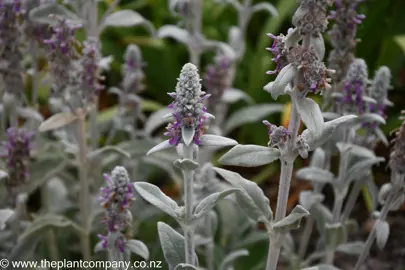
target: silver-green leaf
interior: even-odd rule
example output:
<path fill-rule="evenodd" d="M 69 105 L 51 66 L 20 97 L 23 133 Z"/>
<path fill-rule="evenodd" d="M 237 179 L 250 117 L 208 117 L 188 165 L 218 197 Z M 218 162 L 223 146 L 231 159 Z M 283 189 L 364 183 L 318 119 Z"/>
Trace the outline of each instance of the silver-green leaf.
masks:
<path fill-rule="evenodd" d="M 196 170 L 199 166 L 200 165 L 196 162 L 192 160 L 188 159 L 181 159 L 183 160 L 177 159 L 174 163 L 175 166 L 182 170 L 187 171 L 191 171 Z"/>
<path fill-rule="evenodd" d="M 323 117 L 322 112 L 318 104 L 313 100 L 309 98 L 300 98 L 296 99 L 296 106 L 299 113 L 303 121 L 307 127 L 315 137 L 319 137 L 322 133 L 324 128 L 324 121 Z"/>
<path fill-rule="evenodd" d="M 134 185 L 135 189 L 142 197 L 144 199 L 169 215 L 175 218 L 177 218 L 176 210 L 179 208 L 176 202 L 166 195 L 156 186 L 152 184 L 145 182 L 135 182 Z"/>
<path fill-rule="evenodd" d="M 14 212 L 12 209 L 0 209 L 0 230 L 4 230 L 5 226 L 6 226 L 6 222 L 13 216 Z"/>
<path fill-rule="evenodd" d="M 219 270 L 227 270 L 231 268 L 235 260 L 243 256 L 247 256 L 249 255 L 249 251 L 245 249 L 240 249 L 242 250 L 238 250 L 230 252 L 222 261 L 221 265 L 219 266 Z"/>
<path fill-rule="evenodd" d="M 389 224 L 386 221 L 382 220 L 377 220 L 375 224 L 376 236 L 376 241 L 378 248 L 382 250 L 385 246 L 389 236 L 390 232 Z"/>
<path fill-rule="evenodd" d="M 68 9 L 64 6 L 59 4 L 48 3 L 50 4 L 46 4 L 38 6 L 30 10 L 29 15 L 29 20 L 36 23 L 45 24 L 55 24 L 58 20 L 50 15 L 62 16 L 63 18 L 67 19 L 72 22 L 76 23 L 80 23 L 80 20 L 78 16 L 74 13 L 73 13 Z"/>
<path fill-rule="evenodd" d="M 146 153 L 146 155 L 149 155 L 156 152 L 169 148 L 174 147 L 172 144 L 170 144 L 169 140 L 166 140 L 162 142 L 155 146 Z"/>
<path fill-rule="evenodd" d="M 227 134 L 236 128 L 249 123 L 254 123 L 262 120 L 270 114 L 280 112 L 284 109 L 282 104 L 268 103 L 270 104 L 261 104 L 245 107 L 237 111 L 231 115 L 229 117 L 225 124 L 224 133 Z"/>
<path fill-rule="evenodd" d="M 152 34 L 154 32 L 154 28 L 153 25 L 138 13 L 132 10 L 120 10 L 118 11 L 113 13 L 106 17 L 103 23 L 102 27 L 112 26 L 115 27 L 131 27 L 139 25 L 146 25 Z"/>
<path fill-rule="evenodd" d="M 273 218 L 273 214 L 270 205 L 269 199 L 265 196 L 263 191 L 257 184 L 242 177 L 238 174 L 221 168 L 214 167 L 213 169 L 219 174 L 228 182 L 233 186 L 242 190 L 234 194 L 237 202 L 244 213 L 254 221 L 259 221 L 270 222 Z"/>
<path fill-rule="evenodd" d="M 253 167 L 265 165 L 270 163 L 276 160 L 280 157 L 280 152 L 278 149 L 254 145 L 236 145 L 218 160 L 220 163 L 226 165 L 230 165 L 248 167 Z"/>
<path fill-rule="evenodd" d="M 225 191 L 213 193 L 201 201 L 196 207 L 194 211 L 194 217 L 195 219 L 199 219 L 209 213 L 210 210 L 215 207 L 215 206 L 219 201 L 236 192 L 240 191 L 241 190 L 236 188 L 234 189 L 230 189 Z"/>
<path fill-rule="evenodd" d="M 300 223 L 303 217 L 309 216 L 310 214 L 306 209 L 299 205 L 297 205 L 288 216 L 273 224 L 272 226 L 274 231 L 276 231 L 283 234 L 288 232 L 291 230 L 296 229 L 300 227 Z"/>
<path fill-rule="evenodd" d="M 200 146 L 212 147 L 212 146 L 216 147 L 220 147 L 233 146 L 238 144 L 238 142 L 232 139 L 226 137 L 215 135 L 205 134 L 200 137 Z"/>
<path fill-rule="evenodd" d="M 127 245 L 128 250 L 133 253 L 142 257 L 143 259 L 148 260 L 149 260 L 149 251 L 147 247 L 142 241 L 131 239 L 132 240 L 128 240 Z"/>
<path fill-rule="evenodd" d="M 304 167 L 306 168 L 299 169 L 296 173 L 296 177 L 300 179 L 311 181 L 317 183 L 330 183 L 334 180 L 334 175 L 330 172 L 326 170 L 315 167 Z"/>
<path fill-rule="evenodd" d="M 49 118 L 40 124 L 39 129 L 40 132 L 44 132 L 61 128 L 73 122 L 78 119 L 76 115 L 70 112 L 62 112 L 54 115 Z"/>

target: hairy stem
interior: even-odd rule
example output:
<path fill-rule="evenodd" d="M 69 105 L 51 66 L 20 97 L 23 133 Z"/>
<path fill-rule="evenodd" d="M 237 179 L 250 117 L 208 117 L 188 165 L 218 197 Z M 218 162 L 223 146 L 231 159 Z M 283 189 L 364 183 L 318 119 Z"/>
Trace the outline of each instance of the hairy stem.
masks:
<path fill-rule="evenodd" d="M 91 259 L 90 242 L 90 230 L 88 220 L 90 214 L 89 209 L 89 184 L 87 180 L 88 173 L 87 154 L 87 148 L 85 124 L 85 113 L 82 109 L 77 110 L 78 119 L 77 123 L 78 139 L 79 152 L 77 156 L 79 167 L 80 191 L 80 208 L 82 219 L 82 227 L 83 231 L 81 237 L 81 248 L 83 259 L 88 261 Z"/>
<path fill-rule="evenodd" d="M 213 246 L 214 248 L 213 242 L 214 244 L 212 225 L 211 220 L 211 216 L 209 215 L 207 215 L 204 219 L 205 226 L 207 238 L 208 237 L 210 238 L 210 242 L 206 245 L 205 250 L 206 264 L 207 270 L 213 270 L 215 269 L 214 260 L 214 253 Z"/>
<path fill-rule="evenodd" d="M 371 247 L 374 242 L 376 235 L 376 229 L 375 224 L 374 226 L 368 237 L 363 250 L 359 257 L 355 267 L 354 270 L 359 270 L 362 265 L 369 254 Z M 395 197 L 395 193 L 391 192 L 384 205 L 382 209 L 379 218 L 376 220 L 383 221 L 385 220 L 387 216 L 392 203 Z"/>
<path fill-rule="evenodd" d="M 183 173 L 184 177 L 184 181 L 185 215 L 186 223 L 188 223 L 184 226 L 185 248 L 185 255 L 186 263 L 193 265 L 195 265 L 194 248 L 194 228 L 191 224 L 193 216 L 194 196 L 193 188 L 194 174 L 193 170 L 184 170 Z M 188 159 L 193 160 L 193 143 L 189 146 L 184 145 L 183 152 L 184 150 L 184 159 Z"/>
<path fill-rule="evenodd" d="M 55 230 L 51 229 L 47 232 L 47 240 L 50 254 L 50 258 L 54 261 L 58 261 L 59 256 L 58 251 L 57 242 L 55 234 Z"/>
<path fill-rule="evenodd" d="M 277 205 L 275 217 L 275 222 L 276 222 L 282 219 L 286 216 L 287 205 L 292 173 L 294 161 L 296 156 L 293 152 L 296 141 L 299 128 L 300 124 L 300 116 L 297 110 L 295 102 L 295 96 L 291 94 L 292 102 L 292 106 L 290 116 L 290 120 L 289 124 L 288 129 L 291 135 L 291 137 L 287 145 L 287 151 L 281 159 L 280 157 L 281 165 L 281 171 L 279 187 L 277 201 Z M 270 235 L 269 253 L 267 263 L 266 270 L 276 270 L 281 247 L 281 242 L 280 235 Z"/>

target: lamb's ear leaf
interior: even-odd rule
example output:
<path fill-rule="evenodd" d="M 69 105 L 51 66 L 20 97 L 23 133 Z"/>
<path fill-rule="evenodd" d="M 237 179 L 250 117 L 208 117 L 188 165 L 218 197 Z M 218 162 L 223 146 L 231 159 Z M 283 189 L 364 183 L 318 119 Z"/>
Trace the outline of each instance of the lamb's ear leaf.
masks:
<path fill-rule="evenodd" d="M 171 120 L 170 117 L 164 117 L 167 116 L 173 112 L 173 110 L 169 108 L 163 108 L 157 111 L 156 111 L 149 116 L 147 122 L 145 123 L 144 132 L 149 135 L 158 128 L 163 125 L 167 123 Z"/>
<path fill-rule="evenodd" d="M 194 266 L 189 264 L 181 263 L 182 264 L 178 264 L 175 268 L 174 270 L 199 270 Z"/>
<path fill-rule="evenodd" d="M 336 267 L 332 265 L 322 264 L 319 265 L 311 267 L 304 268 L 301 270 L 341 270 L 341 269 Z"/>
<path fill-rule="evenodd" d="M 337 127 L 343 124 L 348 123 L 355 120 L 358 117 L 355 115 L 346 115 L 330 121 L 324 123 L 324 128 L 321 135 L 317 137 L 308 129 L 304 130 L 301 135 L 305 140 L 309 147 L 309 151 L 312 151 L 318 147 L 322 145 L 327 141 L 328 141 Z"/>
<path fill-rule="evenodd" d="M 315 167 L 306 167 L 299 169 L 296 173 L 296 177 L 300 179 L 311 181 L 315 183 L 330 183 L 334 180 L 334 175 L 330 172 L 326 170 Z"/>
<path fill-rule="evenodd" d="M 160 38 L 172 38 L 179 42 L 185 44 L 183 45 L 188 45 L 189 36 L 188 32 L 185 30 L 177 26 L 173 25 L 165 25 L 161 27 L 157 31 L 156 35 Z"/>
<path fill-rule="evenodd" d="M 177 232 L 167 224 L 163 222 L 158 222 L 158 232 L 164 256 L 165 259 L 169 266 L 169 270 L 175 270 L 178 265 L 185 263 L 185 256 L 184 252 L 185 248 L 184 242 L 184 238 L 181 234 Z M 197 257 L 196 253 L 194 257 Z"/>
<path fill-rule="evenodd" d="M 377 220 L 375 224 L 376 236 L 376 240 L 378 248 L 382 250 L 385 246 L 389 236 L 390 232 L 389 224 L 385 221 L 381 220 Z"/>
<path fill-rule="evenodd" d="M 309 98 L 298 98 L 300 99 L 296 99 L 296 106 L 299 113 L 303 121 L 307 127 L 315 137 L 319 137 L 322 133 L 324 128 L 324 121 L 322 113 L 318 104 L 313 100 Z"/>
<path fill-rule="evenodd" d="M 306 209 L 299 205 L 298 204 L 288 216 L 273 224 L 273 230 L 277 231 L 283 234 L 300 227 L 300 224 L 303 217 L 310 215 L 310 214 Z"/>
<path fill-rule="evenodd" d="M 192 127 L 183 127 L 181 128 L 182 134 L 182 138 L 186 146 L 189 146 L 193 141 L 195 133 L 195 129 Z"/>
<path fill-rule="evenodd" d="M 247 256 L 249 255 L 249 251 L 245 249 L 241 249 L 239 250 L 233 251 L 228 254 L 227 255 L 222 261 L 221 265 L 219 266 L 219 270 L 228 270 L 233 264 L 235 260 L 243 256 Z"/>
<path fill-rule="evenodd" d="M 8 259 L 15 261 L 20 260 L 24 260 L 28 257 L 35 247 L 45 234 L 50 228 L 65 228 L 71 226 L 72 222 L 62 216 L 49 214 L 43 216 L 37 217 L 32 224 L 28 227 L 24 233 L 20 235 L 18 239 L 16 244 L 11 252 Z"/>
<path fill-rule="evenodd" d="M 275 113 L 282 112 L 284 107 L 280 104 L 270 103 L 268 104 L 260 104 L 248 106 L 234 112 L 228 119 L 225 124 L 224 130 L 224 134 L 227 134 L 236 128 L 248 123 L 254 123 L 262 120 L 270 114 Z"/>
<path fill-rule="evenodd" d="M 130 252 L 131 252 L 142 257 L 143 259 L 148 260 L 149 260 L 149 251 L 147 247 L 142 241 L 131 239 L 132 240 L 128 240 L 127 245 L 128 248 Z"/>
<path fill-rule="evenodd" d="M 230 89 L 226 89 L 221 98 L 222 101 L 228 103 L 234 103 L 238 101 L 243 100 L 250 104 L 253 104 L 254 102 L 253 100 L 247 93 L 240 89 L 232 88 L 228 88 Z"/>
<path fill-rule="evenodd" d="M 256 221 L 270 222 L 273 218 L 273 214 L 270 205 L 269 199 L 265 196 L 263 191 L 257 184 L 242 177 L 238 174 L 221 168 L 214 167 L 213 169 L 218 173 L 228 182 L 233 186 L 240 189 L 240 191 L 235 193 L 235 197 L 238 204 L 245 214 L 253 220 Z"/>
<path fill-rule="evenodd" d="M 164 141 L 155 146 L 146 153 L 146 155 L 149 155 L 156 152 L 169 148 L 174 147 L 172 144 L 170 144 L 169 140 L 165 140 L 167 141 Z"/>
<path fill-rule="evenodd" d="M 232 194 L 241 190 L 236 188 L 234 189 L 230 189 L 225 191 L 213 193 L 201 201 L 196 207 L 194 213 L 194 217 L 195 219 L 199 219 L 209 213 L 210 210 L 215 207 L 215 206 L 219 201 Z"/>
<path fill-rule="evenodd" d="M 55 24 L 58 20 L 54 17 L 49 15 L 63 16 L 62 17 L 71 21 L 75 23 L 80 23 L 81 20 L 79 18 L 76 14 L 72 12 L 64 6 L 60 4 L 48 3 L 50 4 L 46 4 L 38 6 L 30 10 L 29 15 L 29 20 L 36 23 L 45 24 Z"/>
<path fill-rule="evenodd" d="M 132 10 L 119 10 L 107 16 L 102 23 L 101 27 L 104 28 L 109 26 L 116 27 L 131 27 L 139 25 L 145 25 L 152 34 L 153 34 L 155 30 L 153 24 L 152 24 L 141 15 L 138 13 Z"/>
<path fill-rule="evenodd" d="M 145 182 L 135 182 L 134 185 L 135 189 L 139 194 L 144 199 L 150 203 L 166 213 L 174 218 L 177 218 L 176 210 L 179 208 L 176 202 L 166 195 L 156 186 L 152 184 Z"/>
<path fill-rule="evenodd" d="M 200 146 L 205 146 L 210 147 L 214 146 L 215 147 L 220 147 L 233 146 L 238 144 L 238 142 L 232 139 L 226 137 L 215 135 L 207 134 L 205 134 L 200 137 Z"/>
<path fill-rule="evenodd" d="M 5 228 L 6 224 L 7 221 L 13 216 L 14 212 L 12 209 L 0 209 L 0 230 L 3 230 Z"/>
<path fill-rule="evenodd" d="M 79 118 L 76 115 L 71 112 L 61 112 L 54 115 L 47 119 L 43 122 L 41 124 L 39 127 L 39 132 L 44 132 L 53 130 L 61 128 L 73 122 Z"/>
<path fill-rule="evenodd" d="M 280 157 L 280 151 L 275 148 L 266 147 L 254 145 L 236 145 L 219 159 L 219 163 L 226 165 L 240 166 L 249 167 L 255 167 L 265 165 L 270 163 L 276 160 Z"/>
<path fill-rule="evenodd" d="M 297 68 L 293 65 L 289 64 L 283 68 L 277 76 L 274 82 L 269 90 L 271 94 L 273 99 L 276 101 L 280 94 L 281 95 L 285 94 L 285 89 L 294 78 L 297 72 Z"/>
<path fill-rule="evenodd" d="M 358 241 L 354 242 L 343 243 L 336 248 L 336 252 L 337 251 L 348 254 L 349 255 L 360 255 L 362 251 L 364 248 L 364 242 Z"/>
<path fill-rule="evenodd" d="M 374 165 L 378 164 L 385 161 L 385 158 L 379 157 L 375 157 L 377 158 L 368 158 L 364 160 L 361 160 L 357 162 L 348 169 L 347 174 L 346 172 L 347 177 L 346 181 L 359 180 L 361 180 L 363 175 Z"/>

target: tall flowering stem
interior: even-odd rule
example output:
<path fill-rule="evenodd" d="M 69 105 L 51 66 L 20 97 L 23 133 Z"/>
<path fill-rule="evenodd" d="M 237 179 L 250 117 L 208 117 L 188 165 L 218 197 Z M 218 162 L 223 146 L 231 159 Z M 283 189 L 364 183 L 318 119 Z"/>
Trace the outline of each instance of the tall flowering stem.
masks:
<path fill-rule="evenodd" d="M 22 11 L 21 7 L 22 3 L 21 1 L 6 1 L 2 0 L 0 6 L 0 73 L 4 83 L 5 91 L 3 99 L 8 116 L 10 124 L 15 127 L 18 125 L 18 120 L 16 108 L 24 97 L 24 88 L 22 64 L 23 55 L 20 48 L 22 44 L 19 19 Z"/>
<path fill-rule="evenodd" d="M 109 250 L 111 256 L 114 261 L 118 261 L 121 256 L 126 250 L 127 240 L 126 231 L 130 229 L 132 224 L 132 215 L 129 209 L 135 196 L 133 184 L 130 182 L 128 174 L 125 168 L 117 165 L 112 171 L 111 175 L 105 174 L 104 177 L 106 181 L 106 185 L 100 189 L 100 193 L 99 200 L 101 204 L 106 210 L 106 214 L 103 221 L 107 228 L 108 234 L 106 235 L 99 235 L 101 242 L 101 247 Z"/>
<path fill-rule="evenodd" d="M 280 74 L 275 81 L 266 86 L 265 90 L 271 93 L 274 99 L 281 94 L 289 93 L 291 98 L 292 106 L 289 120 L 288 129 L 276 136 L 274 127 L 270 125 L 269 132 L 271 144 L 277 136 L 277 145 L 281 153 L 280 159 L 281 165 L 281 170 L 275 217 L 275 222 L 279 221 L 286 216 L 287 204 L 294 162 L 298 153 L 302 158 L 307 158 L 308 154 L 308 147 L 305 143 L 298 135 L 301 117 L 301 113 L 306 113 L 298 110 L 298 104 L 310 101 L 305 97 L 309 92 L 316 93 L 321 92 L 325 89 L 330 88 L 328 76 L 331 71 L 327 69 L 322 61 L 324 54 L 324 45 L 321 33 L 325 31 L 328 23 L 326 14 L 328 5 L 328 0 L 299 0 L 300 5 L 293 17 L 292 22 L 296 28 L 290 30 L 287 36 L 279 35 L 281 36 L 268 35 L 274 39 L 273 47 L 267 49 L 275 55 L 274 60 L 277 65 L 276 70 L 268 72 L 268 74 Z M 270 236 L 269 251 L 266 270 L 276 270 L 281 247 L 281 235 L 273 232 Z M 284 78 L 292 78 L 289 80 Z"/>
<path fill-rule="evenodd" d="M 188 161 L 197 166 L 193 167 L 181 167 L 183 172 L 184 180 L 185 225 L 183 226 L 185 241 L 185 253 L 186 263 L 195 265 L 195 259 L 194 254 L 195 250 L 194 237 L 194 226 L 192 225 L 194 201 L 194 171 L 199 165 L 194 161 L 194 157 L 200 143 L 200 137 L 204 132 L 204 125 L 207 118 L 206 108 L 204 106 L 203 100 L 209 97 L 201 89 L 200 79 L 197 67 L 191 63 L 187 63 L 183 67 L 180 73 L 176 87 L 176 92 L 168 94 L 175 99 L 169 107 L 174 109 L 173 116 L 175 121 L 168 125 L 165 135 L 170 136 L 169 144 L 182 147 L 182 153 L 183 161 Z"/>
<path fill-rule="evenodd" d="M 393 142 L 392 150 L 390 156 L 389 165 L 391 172 L 391 182 L 383 185 L 379 193 L 379 201 L 383 206 L 372 230 L 369 235 L 364 248 L 361 253 L 355 266 L 355 270 L 361 269 L 370 251 L 372 245 L 377 237 L 377 233 L 381 228 L 380 224 L 386 224 L 387 228 L 388 226 L 385 220 L 389 212 L 397 210 L 402 206 L 405 200 L 405 127 L 405 118 L 403 115 L 400 119 L 404 121 L 400 127 L 396 132 L 396 136 Z M 405 111 L 401 112 L 405 115 Z"/>
<path fill-rule="evenodd" d="M 332 75 L 332 78 L 335 92 L 341 92 L 344 86 L 340 84 L 344 79 L 350 65 L 355 57 L 355 48 L 358 41 L 356 38 L 357 29 L 366 15 L 356 13 L 359 4 L 365 0 L 335 0 L 335 6 L 336 10 L 331 11 L 329 18 L 334 24 L 329 32 L 333 49 L 329 55 L 328 62 L 330 68 L 336 70 L 336 73 Z M 329 99 L 331 95 L 326 95 L 324 99 Z"/>
<path fill-rule="evenodd" d="M 3 150 L 1 156 L 3 158 L 7 161 L 8 176 L 5 180 L 5 185 L 11 198 L 15 197 L 20 187 L 28 183 L 29 179 L 30 154 L 32 147 L 31 138 L 33 134 L 23 129 L 12 127 L 7 130 L 7 140 L 3 142 Z"/>

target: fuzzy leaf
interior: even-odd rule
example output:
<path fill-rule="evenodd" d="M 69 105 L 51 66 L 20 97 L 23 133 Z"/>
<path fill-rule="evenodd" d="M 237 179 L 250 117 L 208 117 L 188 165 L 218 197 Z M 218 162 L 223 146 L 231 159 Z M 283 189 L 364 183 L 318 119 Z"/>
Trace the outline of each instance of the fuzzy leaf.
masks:
<path fill-rule="evenodd" d="M 117 27 L 131 27 L 139 25 L 145 25 L 150 29 L 148 30 L 152 33 L 154 32 L 154 28 L 152 24 L 144 18 L 138 13 L 132 10 L 120 10 L 110 14 L 107 18 L 106 17 L 102 26 L 103 28 L 106 27 L 110 26 Z"/>
<path fill-rule="evenodd" d="M 325 45 L 324 41 L 323 36 L 319 34 L 317 37 L 311 37 L 311 44 L 313 48 L 314 48 L 317 53 L 319 57 L 320 61 L 322 61 L 325 55 Z"/>
<path fill-rule="evenodd" d="M 243 256 L 247 256 L 249 255 L 249 251 L 245 249 L 240 249 L 242 250 L 238 250 L 230 252 L 222 261 L 221 265 L 219 266 L 219 270 L 226 270 L 231 269 L 233 264 L 235 260 Z"/>
<path fill-rule="evenodd" d="M 149 260 L 149 251 L 147 247 L 142 241 L 131 239 L 132 240 L 128 240 L 127 245 L 128 248 L 130 252 L 131 252 L 142 257 L 143 259 L 148 260 Z"/>
<path fill-rule="evenodd" d="M 272 4 L 263 2 L 257 4 L 252 7 L 252 11 L 255 12 L 261 11 L 265 11 L 274 16 L 278 16 L 278 12 L 277 10 Z"/>
<path fill-rule="evenodd" d="M 274 161 L 280 157 L 280 152 L 278 149 L 254 145 L 236 145 L 218 160 L 220 163 L 226 165 L 242 166 L 247 167 L 253 167 L 265 165 L 270 163 Z"/>
<path fill-rule="evenodd" d="M 329 171 L 314 167 L 306 167 L 299 169 L 296 173 L 296 177 L 305 180 L 311 181 L 317 183 L 330 183 L 334 180 L 334 175 L 330 172 Z"/>
<path fill-rule="evenodd" d="M 270 91 L 271 95 L 274 100 L 277 100 L 279 96 L 285 93 L 285 89 L 294 78 L 297 72 L 297 68 L 293 65 L 289 64 L 283 68 L 277 76 L 274 82 L 271 87 Z"/>
<path fill-rule="evenodd" d="M 6 171 L 0 170 L 0 180 L 1 180 L 8 177 L 8 173 Z"/>
<path fill-rule="evenodd" d="M 343 152 L 349 151 L 351 155 L 352 155 L 363 158 L 376 158 L 376 156 L 373 151 L 369 149 L 358 145 L 347 143 L 342 142 L 338 142 L 336 145 L 340 153 L 345 153 Z"/>
<path fill-rule="evenodd" d="M 185 248 L 184 241 L 184 237 L 173 229 L 170 226 L 163 222 L 158 222 L 158 232 L 164 256 L 165 259 L 169 266 L 169 270 L 174 270 L 176 266 L 185 262 L 185 253 L 184 255 Z"/>
<path fill-rule="evenodd" d="M 315 205 L 322 202 L 324 199 L 324 195 L 322 194 L 317 193 L 313 191 L 301 191 L 299 195 L 299 202 L 305 209 L 310 210 Z"/>
<path fill-rule="evenodd" d="M 178 27 L 179 26 L 169 25 L 165 25 L 161 27 L 160 27 L 157 32 L 157 36 L 160 38 L 168 38 L 166 37 L 172 38 L 181 43 L 186 44 L 184 45 L 188 44 L 189 39 L 189 35 L 187 31 Z"/>
<path fill-rule="evenodd" d="M 309 151 L 313 151 L 316 148 L 324 144 L 332 135 L 337 127 L 343 124 L 348 123 L 356 119 L 358 117 L 354 115 L 346 115 L 327 122 L 325 122 L 323 131 L 321 135 L 321 136 L 316 137 L 318 136 L 313 135 L 311 131 L 308 129 L 304 130 L 301 135 L 309 146 L 310 147 Z"/>
<path fill-rule="evenodd" d="M 178 264 L 175 268 L 174 270 L 199 270 L 194 266 L 189 264 L 181 263 L 182 264 Z"/>
<path fill-rule="evenodd" d="M 232 194 L 241 190 L 236 188 L 234 189 L 230 189 L 225 191 L 213 193 L 201 201 L 196 207 L 194 211 L 194 217 L 195 219 L 199 219 L 207 214 L 211 209 L 215 207 L 215 206 L 219 201 Z"/>
<path fill-rule="evenodd" d="M 89 159 L 94 159 L 99 158 L 110 152 L 120 154 L 121 156 L 127 158 L 128 160 L 131 156 L 129 153 L 116 146 L 110 145 L 108 145 L 101 148 L 91 152 L 87 155 Z"/>
<path fill-rule="evenodd" d="M 209 147 L 211 146 L 220 147 L 218 146 L 224 147 L 229 146 L 233 146 L 238 144 L 238 142 L 232 139 L 225 137 L 222 136 L 205 134 L 200 137 L 200 145 Z"/>
<path fill-rule="evenodd" d="M 321 148 L 316 148 L 313 153 L 309 167 L 323 168 L 324 167 L 325 159 L 325 151 Z"/>
<path fill-rule="evenodd" d="M 42 115 L 37 111 L 31 108 L 27 107 L 26 108 L 22 107 L 18 107 L 17 110 L 18 115 L 26 119 L 32 119 L 37 121 L 40 123 L 44 121 L 44 119 Z"/>
<path fill-rule="evenodd" d="M 173 145 L 169 143 L 169 140 L 165 140 L 167 141 L 164 141 L 155 146 L 146 153 L 146 155 L 149 155 L 156 152 L 169 148 L 174 147 Z"/>
<path fill-rule="evenodd" d="M 192 171 L 198 168 L 199 166 L 200 165 L 196 162 L 192 160 L 188 159 L 181 159 L 183 160 L 177 159 L 174 163 L 175 166 L 182 170 L 185 170 Z"/>
<path fill-rule="evenodd" d="M 386 124 L 386 120 L 381 116 L 379 114 L 371 113 L 365 113 L 359 116 L 356 122 L 359 124 L 361 124 L 365 122 L 371 123 L 375 122 L 379 124 L 385 125 Z"/>
<path fill-rule="evenodd" d="M 350 255 L 360 255 L 364 248 L 364 243 L 360 241 L 355 241 L 357 242 L 350 242 L 339 245 L 336 250 L 339 252 L 341 252 Z"/>
<path fill-rule="evenodd" d="M 262 221 L 269 222 L 273 219 L 273 214 L 270 205 L 269 199 L 264 195 L 263 191 L 257 184 L 246 179 L 242 177 L 238 174 L 221 168 L 214 167 L 213 169 L 219 174 L 234 187 L 241 189 L 240 192 L 235 193 L 236 200 L 243 211 L 250 218 L 255 221 Z"/>
<path fill-rule="evenodd" d="M 39 129 L 40 132 L 44 132 L 53 130 L 58 129 L 72 123 L 73 122 L 78 119 L 76 115 L 70 112 L 62 112 L 54 115 L 49 118 L 40 124 Z"/>
<path fill-rule="evenodd" d="M 229 88 L 225 90 L 221 98 L 222 101 L 229 104 L 234 103 L 238 101 L 243 100 L 250 104 L 251 104 L 254 102 L 252 98 L 245 92 L 242 90 L 234 88 Z"/>
<path fill-rule="evenodd" d="M 50 4 L 46 4 L 38 6 L 30 10 L 29 15 L 29 19 L 30 21 L 42 24 L 53 24 L 57 22 L 57 19 L 54 18 L 48 15 L 54 15 L 61 16 L 66 19 L 75 23 L 80 23 L 80 21 L 79 17 L 64 6 L 59 4 L 48 3 Z"/>
<path fill-rule="evenodd" d="M 377 220 L 375 224 L 376 236 L 376 242 L 379 249 L 382 250 L 385 246 L 389 236 L 390 232 L 389 224 L 385 221 L 381 220 Z"/>
<path fill-rule="evenodd" d="M 177 219 L 176 209 L 178 209 L 178 206 L 176 202 L 166 195 L 156 186 L 152 184 L 145 182 L 135 182 L 134 186 L 136 190 L 142 197 L 144 199 L 169 215 Z"/>
<path fill-rule="evenodd" d="M 322 113 L 318 104 L 313 100 L 309 98 L 298 98 L 300 99 L 296 99 L 296 103 L 297 109 L 302 119 L 302 120 L 310 131 L 315 137 L 319 137 L 322 133 L 324 128 L 324 121 Z"/>
<path fill-rule="evenodd" d="M 299 205 L 297 205 L 288 216 L 277 222 L 272 226 L 274 230 L 280 233 L 286 233 L 290 231 L 291 230 L 299 228 L 300 226 L 301 219 L 306 216 L 310 215 L 310 214 L 306 209 Z"/>
<path fill-rule="evenodd" d="M 5 226 L 6 226 L 6 222 L 13 216 L 14 212 L 13 210 L 9 209 L 0 209 L 0 230 L 4 230 Z"/>
<path fill-rule="evenodd" d="M 172 120 L 168 117 L 163 117 L 165 116 L 172 113 L 173 111 L 172 109 L 168 108 L 163 108 L 151 114 L 148 118 L 147 122 L 145 123 L 144 132 L 149 135 L 158 128 L 163 125 L 171 121 Z"/>
<path fill-rule="evenodd" d="M 385 162 L 385 159 L 381 157 L 378 157 L 374 158 L 368 158 L 368 159 L 357 162 L 352 166 L 349 169 L 346 173 L 347 177 L 346 181 L 359 180 L 367 171 L 370 167 L 381 162 Z"/>
<path fill-rule="evenodd" d="M 195 133 L 195 129 L 193 128 L 183 127 L 181 128 L 182 134 L 182 138 L 184 142 L 185 145 L 188 146 L 193 142 L 194 137 Z"/>
<path fill-rule="evenodd" d="M 8 258 L 10 261 L 24 260 L 36 245 L 38 242 L 50 228 L 65 228 L 73 224 L 63 216 L 49 215 L 50 214 L 38 217 L 37 217 L 31 225 L 26 229 L 24 233 L 19 236 L 17 242 Z"/>
<path fill-rule="evenodd" d="M 277 104 L 271 103 L 269 104 L 264 104 L 254 105 L 247 107 L 242 108 L 231 115 L 226 122 L 224 129 L 224 133 L 227 134 L 236 128 L 248 123 L 252 123 L 257 122 L 263 119 L 267 116 L 272 113 L 281 112 L 283 109 L 283 104 Z"/>
<path fill-rule="evenodd" d="M 377 127 L 373 129 L 373 131 L 379 140 L 387 147 L 389 146 L 389 143 L 387 138 L 384 133 L 380 128 Z"/>

